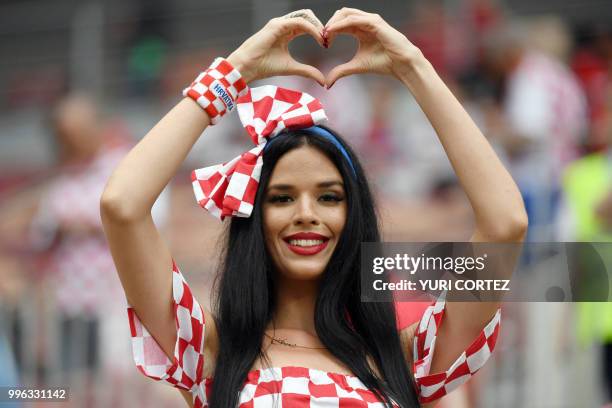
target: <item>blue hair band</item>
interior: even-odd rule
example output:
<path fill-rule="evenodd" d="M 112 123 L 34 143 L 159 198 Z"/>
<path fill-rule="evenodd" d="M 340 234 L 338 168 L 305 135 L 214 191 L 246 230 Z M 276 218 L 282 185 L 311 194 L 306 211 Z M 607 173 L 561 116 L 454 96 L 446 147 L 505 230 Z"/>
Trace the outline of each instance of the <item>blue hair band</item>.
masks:
<path fill-rule="evenodd" d="M 344 147 L 332 133 L 321 127 L 315 125 L 309 128 L 299 129 L 301 130 L 315 134 L 324 138 L 329 141 L 339 150 L 346 160 L 350 166 L 352 170 L 354 176 L 356 176 L 356 172 L 353 164 L 348 153 Z M 276 138 L 275 137 L 268 140 L 264 148 L 264 154 L 266 151 Z"/>

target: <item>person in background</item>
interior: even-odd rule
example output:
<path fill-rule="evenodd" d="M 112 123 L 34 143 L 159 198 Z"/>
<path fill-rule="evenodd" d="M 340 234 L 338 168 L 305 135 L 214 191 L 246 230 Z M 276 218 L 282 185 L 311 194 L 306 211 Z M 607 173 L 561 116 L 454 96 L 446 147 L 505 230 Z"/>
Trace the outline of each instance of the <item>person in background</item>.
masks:
<path fill-rule="evenodd" d="M 484 44 L 485 67 L 490 75 L 500 85 L 497 106 L 487 111 L 488 134 L 505 150 L 509 170 L 519 186 L 529 218 L 528 242 L 555 241 L 555 228 L 560 215 L 561 177 L 564 168 L 579 155 L 587 127 L 586 100 L 578 81 L 563 59 L 570 50 L 563 22 L 553 23 L 549 17 L 528 20 L 510 20 L 489 35 Z M 539 339 L 562 328 L 566 317 L 560 304 L 542 303 L 524 304 L 525 319 L 521 321 L 521 329 L 530 335 L 525 337 L 524 349 L 529 351 L 533 357 L 525 361 L 524 383 L 533 406 L 557 406 L 566 402 L 555 400 L 553 394 L 538 392 L 543 389 L 555 389 L 563 385 L 562 354 Z M 542 245 L 525 245 L 521 259 L 522 266 L 535 271 L 542 266 Z M 531 39 L 543 33 L 549 39 L 543 44 Z"/>
<path fill-rule="evenodd" d="M 588 153 L 599 151 L 606 149 L 606 137 L 608 115 L 606 91 L 612 83 L 612 28 L 607 28 L 586 24 L 576 30 L 576 49 L 571 60 L 571 67 L 579 79 L 587 98 L 589 109 L 589 135 L 584 147 Z"/>
<path fill-rule="evenodd" d="M 569 165 L 563 175 L 563 211 L 565 220 L 563 230 L 563 237 L 570 241 L 612 243 L 612 84 L 605 91 L 607 101 L 603 123 L 607 146 L 605 150 L 587 155 Z M 612 302 L 577 302 L 577 333 L 580 344 L 585 348 L 594 342 L 601 344 L 602 384 L 606 392 L 607 408 L 612 407 Z M 605 265 L 612 265 L 612 255 L 608 252 L 599 254 L 604 256 Z"/>
<path fill-rule="evenodd" d="M 555 26 L 547 19 L 530 25 L 511 23 L 491 34 L 488 40 L 486 57 L 488 70 L 495 76 L 501 79 L 503 84 L 502 101 L 495 120 L 490 121 L 492 136 L 503 145 L 509 158 L 509 170 L 516 180 L 524 199 L 530 222 L 527 241 L 552 240 L 552 226 L 557 215 L 560 190 L 560 174 L 567 164 L 578 157 L 587 126 L 586 103 L 584 93 L 574 75 L 562 61 L 552 54 L 560 55 L 563 51 L 535 49 L 529 41 L 531 31 L 536 33 L 546 29 L 550 38 Z M 560 29 L 557 36 L 564 37 Z"/>
<path fill-rule="evenodd" d="M 94 379 L 104 364 L 103 347 L 109 349 L 108 344 L 122 334 L 109 332 L 107 325 L 116 314 L 123 314 L 123 295 L 103 232 L 99 211 L 99 202 L 106 180 L 127 151 L 127 138 L 114 123 L 104 121 L 92 98 L 82 94 L 74 94 L 66 97 L 55 106 L 50 116 L 50 126 L 57 146 L 58 167 L 52 172 L 33 219 L 30 230 L 31 248 L 43 259 L 41 275 L 47 282 L 44 286 L 52 292 L 52 305 L 56 310 L 59 338 L 56 344 L 59 364 L 63 383 Z M 167 205 L 166 193 L 155 207 L 156 222 L 163 224 Z M 106 355 L 106 360 L 119 361 L 117 347 L 110 347 L 114 352 L 113 359 Z M 123 347 L 126 359 L 130 354 L 127 342 Z M 127 333 L 128 327 L 115 327 L 111 330 L 123 330 Z M 58 371 L 51 368 L 50 376 Z"/>

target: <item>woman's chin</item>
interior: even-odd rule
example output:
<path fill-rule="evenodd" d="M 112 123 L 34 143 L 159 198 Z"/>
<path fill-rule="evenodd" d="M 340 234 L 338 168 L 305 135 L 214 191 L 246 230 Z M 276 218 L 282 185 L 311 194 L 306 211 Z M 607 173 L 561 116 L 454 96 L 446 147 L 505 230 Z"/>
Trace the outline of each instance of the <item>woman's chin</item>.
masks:
<path fill-rule="evenodd" d="M 321 265 L 320 263 L 313 264 L 313 262 L 296 262 L 291 265 L 287 265 L 283 270 L 282 274 L 284 278 L 295 280 L 305 280 L 303 281 L 317 280 L 321 278 L 325 269 L 325 265 Z"/>

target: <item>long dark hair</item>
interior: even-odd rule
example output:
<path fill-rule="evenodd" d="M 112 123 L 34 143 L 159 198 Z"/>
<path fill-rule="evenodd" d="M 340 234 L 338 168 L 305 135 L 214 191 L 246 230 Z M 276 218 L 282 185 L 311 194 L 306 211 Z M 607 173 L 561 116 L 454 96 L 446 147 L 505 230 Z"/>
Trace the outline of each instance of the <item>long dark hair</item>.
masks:
<path fill-rule="evenodd" d="M 355 174 L 337 147 L 323 137 L 301 130 L 280 133 L 264 155 L 264 163 L 252 215 L 248 218 L 233 218 L 229 226 L 214 303 L 219 341 L 219 346 L 210 401 L 211 408 L 233 408 L 237 406 L 239 393 L 251 368 L 258 357 L 268 361 L 262 350 L 262 337 L 275 309 L 275 295 L 274 267 L 266 248 L 263 230 L 262 203 L 264 192 L 276 163 L 285 153 L 304 145 L 312 146 L 326 155 L 338 169 L 343 179 L 347 200 L 347 219 L 336 248 L 323 274 L 315 308 L 315 329 L 321 341 L 335 357 L 347 365 L 356 376 L 386 404 L 391 404 L 390 398 L 402 407 L 419 407 L 412 376 L 405 361 L 396 325 L 395 307 L 393 302 L 360 302 L 360 242 L 380 242 L 378 220 L 373 199 L 363 169 L 352 150 L 337 133 L 333 133 L 345 148 L 353 164 Z M 382 377 L 377 376 L 365 357 L 372 358 Z"/>

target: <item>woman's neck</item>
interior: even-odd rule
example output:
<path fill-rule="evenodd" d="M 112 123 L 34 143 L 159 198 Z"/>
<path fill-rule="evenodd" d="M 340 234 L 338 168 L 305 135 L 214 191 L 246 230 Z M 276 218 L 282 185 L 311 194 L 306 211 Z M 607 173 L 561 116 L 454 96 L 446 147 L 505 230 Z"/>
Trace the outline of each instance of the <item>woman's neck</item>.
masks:
<path fill-rule="evenodd" d="M 273 319 L 273 325 L 276 330 L 282 329 L 297 330 L 303 331 L 313 335 L 317 335 L 314 324 L 314 311 L 318 291 L 319 283 L 315 281 L 293 280 L 279 279 L 278 286 L 276 308 Z M 272 321 L 269 326 L 272 328 Z"/>

